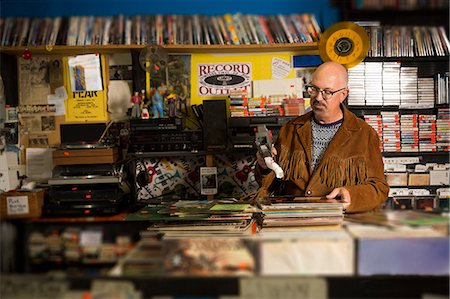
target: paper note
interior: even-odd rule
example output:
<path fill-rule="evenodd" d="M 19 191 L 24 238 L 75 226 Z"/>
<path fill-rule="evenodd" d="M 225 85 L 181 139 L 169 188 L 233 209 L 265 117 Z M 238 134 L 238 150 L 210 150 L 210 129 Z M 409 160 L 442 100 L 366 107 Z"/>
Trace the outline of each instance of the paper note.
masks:
<path fill-rule="evenodd" d="M 274 57 L 272 60 L 272 78 L 275 79 L 283 79 L 287 76 L 288 76 L 291 71 L 291 69 L 290 62 L 280 58 Z"/>
<path fill-rule="evenodd" d="M 103 90 L 102 74 L 100 60 L 100 56 L 97 54 L 87 54 L 85 55 L 81 55 L 68 57 L 68 64 L 70 77 L 70 81 L 71 91 L 96 91 Z"/>
<path fill-rule="evenodd" d="M 31 180 L 42 181 L 46 181 L 52 177 L 53 161 L 52 153 L 53 149 L 47 148 L 26 148 L 26 173 L 27 177 Z"/>
<path fill-rule="evenodd" d="M 13 215 L 28 214 L 29 212 L 28 197 L 26 196 L 8 196 L 7 199 L 7 214 L 9 215 Z"/>

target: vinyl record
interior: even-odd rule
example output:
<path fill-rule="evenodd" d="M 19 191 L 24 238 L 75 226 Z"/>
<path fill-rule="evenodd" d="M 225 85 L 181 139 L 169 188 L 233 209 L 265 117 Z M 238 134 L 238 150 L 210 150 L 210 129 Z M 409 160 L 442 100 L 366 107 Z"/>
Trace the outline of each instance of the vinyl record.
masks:
<path fill-rule="evenodd" d="M 334 61 L 339 63 L 348 68 L 354 67 L 364 60 L 369 49 L 369 40 L 368 35 L 364 28 L 352 22 L 338 22 L 327 29 L 322 35 L 319 42 L 319 54 L 323 61 Z"/>
<path fill-rule="evenodd" d="M 206 77 L 204 80 L 205 83 L 216 86 L 227 86 L 236 85 L 241 83 L 245 81 L 245 78 L 241 76 L 232 74 L 220 74 L 218 75 L 214 75 Z"/>

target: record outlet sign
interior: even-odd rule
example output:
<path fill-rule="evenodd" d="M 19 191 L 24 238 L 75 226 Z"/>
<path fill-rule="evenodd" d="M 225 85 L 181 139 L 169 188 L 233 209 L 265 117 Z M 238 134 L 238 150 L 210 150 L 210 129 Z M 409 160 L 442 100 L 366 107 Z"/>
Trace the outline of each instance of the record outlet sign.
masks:
<path fill-rule="evenodd" d="M 250 91 L 251 83 L 251 63 L 215 63 L 211 64 L 198 64 L 198 76 L 199 80 L 198 95 L 201 96 L 214 96 L 227 95 L 230 89 L 231 90 L 237 89 Z"/>

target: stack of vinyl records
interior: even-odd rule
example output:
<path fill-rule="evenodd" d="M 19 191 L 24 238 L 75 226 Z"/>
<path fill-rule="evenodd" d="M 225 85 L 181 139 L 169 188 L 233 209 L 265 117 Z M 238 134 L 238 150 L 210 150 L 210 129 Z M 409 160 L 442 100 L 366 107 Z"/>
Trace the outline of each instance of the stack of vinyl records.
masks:
<path fill-rule="evenodd" d="M 436 151 L 436 115 L 419 115 L 419 146 L 421 152 L 430 151 Z"/>
<path fill-rule="evenodd" d="M 383 94 L 383 106 L 396 106 L 400 105 L 400 62 L 383 62 L 383 72 L 382 76 Z"/>
<path fill-rule="evenodd" d="M 397 112 L 383 111 L 381 112 L 383 123 L 383 141 L 384 151 L 389 152 L 401 152 L 400 134 L 400 130 L 399 113 Z"/>
<path fill-rule="evenodd" d="M 401 152 L 417 152 L 419 149 L 419 135 L 418 118 L 418 114 L 405 114 L 400 116 L 401 140 Z"/>
<path fill-rule="evenodd" d="M 348 106 L 357 106 L 359 105 L 364 106 L 366 102 L 365 101 L 365 82 L 364 77 L 365 67 L 365 63 L 361 61 L 361 63 L 354 67 L 348 70 L 348 86 L 350 91 L 348 98 Z"/>
<path fill-rule="evenodd" d="M 277 199 L 261 204 L 261 209 L 263 213 L 263 230 L 274 228 L 335 228 L 341 226 L 343 221 L 343 204 L 335 201 L 317 198 L 305 198 L 293 197 L 295 198 L 278 201 Z"/>
<path fill-rule="evenodd" d="M 365 121 L 376 131 L 380 140 L 380 150 L 383 151 L 383 129 L 382 116 L 378 114 L 372 114 L 374 115 L 368 114 L 367 113 L 364 117 Z"/>
<path fill-rule="evenodd" d="M 450 108 L 439 108 L 438 111 L 436 123 L 437 125 L 437 134 L 436 139 L 437 143 L 436 143 L 438 152 L 439 151 L 449 151 L 450 149 Z"/>
<path fill-rule="evenodd" d="M 206 236 L 212 234 L 227 236 L 231 236 L 250 235 L 256 233 L 258 229 L 257 221 L 258 215 L 258 209 L 248 204 L 224 203 L 213 200 L 178 200 L 180 201 L 168 204 L 158 210 L 158 214 L 164 217 L 166 221 L 160 221 L 154 224 L 147 229 L 150 232 L 156 232 L 170 237 Z"/>
<path fill-rule="evenodd" d="M 366 93 L 365 97 L 366 105 L 375 106 L 383 106 L 383 100 L 381 92 L 382 90 L 382 78 L 383 62 L 365 62 L 365 89 Z"/>
<path fill-rule="evenodd" d="M 418 97 L 417 81 L 417 77 L 418 67 L 401 67 L 400 72 L 400 89 L 401 99 L 400 106 L 402 107 L 409 108 L 416 105 Z"/>
<path fill-rule="evenodd" d="M 419 103 L 421 107 L 428 108 L 434 107 L 435 99 L 434 79 L 432 78 L 418 78 L 418 103 Z"/>

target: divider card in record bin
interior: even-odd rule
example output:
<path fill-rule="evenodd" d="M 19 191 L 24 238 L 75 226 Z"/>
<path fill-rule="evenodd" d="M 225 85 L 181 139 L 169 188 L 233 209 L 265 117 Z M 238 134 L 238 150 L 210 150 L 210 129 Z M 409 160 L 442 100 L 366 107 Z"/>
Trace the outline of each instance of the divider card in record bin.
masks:
<path fill-rule="evenodd" d="M 0 194 L 0 218 L 3 219 L 28 218 L 39 217 L 41 216 L 44 199 L 44 190 L 40 189 L 37 189 L 32 191 L 11 191 Z"/>

